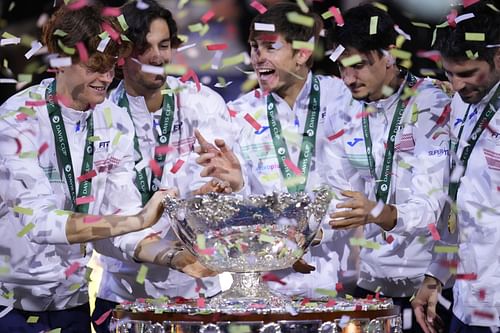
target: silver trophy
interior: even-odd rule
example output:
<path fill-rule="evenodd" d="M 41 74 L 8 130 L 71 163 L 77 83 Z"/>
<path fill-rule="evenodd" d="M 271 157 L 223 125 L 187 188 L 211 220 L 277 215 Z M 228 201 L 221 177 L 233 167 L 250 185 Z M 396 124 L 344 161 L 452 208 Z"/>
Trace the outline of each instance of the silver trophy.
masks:
<path fill-rule="evenodd" d="M 331 191 L 326 187 L 322 187 L 310 193 L 274 193 L 270 195 L 254 195 L 244 198 L 240 196 L 215 193 L 211 193 L 186 200 L 166 197 L 164 201 L 165 210 L 171 218 L 173 230 L 179 238 L 201 263 L 214 271 L 232 273 L 233 283 L 230 289 L 212 298 L 208 304 L 211 309 L 238 312 L 248 311 L 249 306 L 261 305 L 263 309 L 282 312 L 290 301 L 284 296 L 272 294 L 262 279 L 261 273 L 291 267 L 305 252 L 314 238 L 328 209 L 331 198 Z"/>

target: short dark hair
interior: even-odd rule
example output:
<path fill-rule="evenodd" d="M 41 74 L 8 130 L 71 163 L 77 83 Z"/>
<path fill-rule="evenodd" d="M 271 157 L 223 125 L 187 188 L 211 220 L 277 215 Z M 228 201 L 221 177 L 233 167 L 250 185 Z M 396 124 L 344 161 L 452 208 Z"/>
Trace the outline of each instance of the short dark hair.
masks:
<path fill-rule="evenodd" d="M 343 26 L 337 26 L 328 34 L 335 46 L 341 45 L 346 48 L 353 48 L 362 53 L 368 53 L 371 51 L 378 51 L 389 48 L 389 46 L 396 43 L 397 33 L 394 28 L 394 22 L 388 13 L 370 4 L 365 4 L 349 9 L 343 16 L 345 22 Z M 370 34 L 371 17 L 378 17 L 377 25 L 375 34 Z"/>
<path fill-rule="evenodd" d="M 156 19 L 161 19 L 165 20 L 168 26 L 170 35 L 171 45 L 173 48 L 177 48 L 182 42 L 178 37 L 178 32 L 177 25 L 170 11 L 160 5 L 154 0 L 142 0 L 142 3 L 146 4 L 148 8 L 140 9 L 136 6 L 138 2 L 135 0 L 125 4 L 121 9 L 123 15 L 129 27 L 126 33 L 127 37 L 134 43 L 134 50 L 140 54 L 144 52 L 148 47 L 146 35 L 148 34 L 151 23 Z"/>
<path fill-rule="evenodd" d="M 110 39 L 103 52 L 97 50 L 99 44 L 102 40 L 98 35 L 104 32 L 103 24 L 106 24 L 120 34 L 124 33 L 120 25 L 115 17 L 101 15 L 103 6 L 97 3 L 94 3 L 78 9 L 73 9 L 65 5 L 60 7 L 51 17 L 43 27 L 42 40 L 50 52 L 66 56 L 71 56 L 64 51 L 67 48 L 72 48 L 76 51 L 71 55 L 72 61 L 75 64 L 80 62 L 80 57 L 76 46 L 78 42 L 82 42 L 86 49 L 89 58 L 86 64 L 90 69 L 99 72 L 105 72 L 109 70 L 114 66 L 118 59 L 128 56 L 132 47 L 131 43 L 124 40 L 119 37 L 117 40 Z M 59 29 L 64 33 L 59 33 L 53 34 Z"/>
<path fill-rule="evenodd" d="M 456 24 L 456 27 L 447 27 L 438 29 L 436 43 L 434 47 L 441 52 L 442 57 L 457 60 L 468 60 L 470 55 L 477 55 L 477 59 L 486 61 L 493 66 L 493 59 L 499 47 L 487 47 L 487 45 L 496 45 L 500 44 L 500 14 L 491 8 L 488 3 L 481 1 L 462 10 L 459 15 L 471 13 L 475 16 L 472 18 L 466 19 Z M 466 39 L 466 33 L 483 33 L 485 41 L 474 41 Z"/>
<path fill-rule="evenodd" d="M 251 22 L 249 38 L 251 40 L 255 39 L 257 34 L 266 33 L 266 32 L 255 31 L 255 23 L 273 24 L 275 28 L 274 34 L 275 33 L 281 34 L 288 43 L 292 43 L 294 40 L 301 41 L 309 41 L 313 36 L 316 45 L 318 42 L 319 37 L 323 24 L 321 19 L 316 13 L 303 13 L 298 5 L 294 3 L 279 3 L 268 8 L 266 12 L 258 15 Z M 313 26 L 309 27 L 304 25 L 291 23 L 287 17 L 287 13 L 295 12 L 313 18 L 314 22 Z M 306 64 L 311 68 L 313 61 L 313 57 L 311 56 Z"/>

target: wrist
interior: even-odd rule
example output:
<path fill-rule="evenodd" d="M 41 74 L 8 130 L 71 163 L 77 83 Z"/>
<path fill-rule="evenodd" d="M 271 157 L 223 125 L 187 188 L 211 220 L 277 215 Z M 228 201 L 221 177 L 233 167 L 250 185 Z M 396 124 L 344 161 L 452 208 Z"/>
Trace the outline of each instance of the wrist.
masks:
<path fill-rule="evenodd" d="M 381 213 L 375 220 L 374 222 L 386 231 L 388 231 L 392 229 L 396 226 L 397 220 L 397 208 L 394 206 L 389 204 L 385 204 Z"/>

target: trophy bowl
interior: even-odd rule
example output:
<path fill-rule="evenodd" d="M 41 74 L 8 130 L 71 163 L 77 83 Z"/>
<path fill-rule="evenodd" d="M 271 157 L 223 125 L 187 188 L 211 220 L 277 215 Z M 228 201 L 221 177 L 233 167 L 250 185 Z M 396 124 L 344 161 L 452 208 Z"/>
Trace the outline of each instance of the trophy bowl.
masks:
<path fill-rule="evenodd" d="M 267 195 L 253 195 L 246 197 L 217 193 L 211 193 L 184 200 L 167 196 L 164 200 L 165 210 L 170 217 L 173 230 L 189 251 L 193 253 L 202 264 L 216 272 L 230 272 L 233 277 L 233 283 L 230 289 L 212 298 L 208 304 L 213 310 L 247 311 L 250 305 L 274 311 L 282 311 L 290 301 L 284 296 L 273 294 L 262 280 L 261 273 L 291 267 L 305 252 L 314 238 L 328 209 L 332 194 L 328 187 L 321 187 L 311 193 L 302 192 L 292 193 L 274 193 Z"/>

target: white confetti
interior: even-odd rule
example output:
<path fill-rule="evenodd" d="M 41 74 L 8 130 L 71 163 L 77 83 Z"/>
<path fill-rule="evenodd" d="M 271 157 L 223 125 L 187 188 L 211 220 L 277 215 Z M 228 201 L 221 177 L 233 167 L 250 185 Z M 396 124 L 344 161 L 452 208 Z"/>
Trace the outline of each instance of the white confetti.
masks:
<path fill-rule="evenodd" d="M 230 85 L 231 83 L 232 85 L 232 81 L 231 81 L 224 83 L 225 84 L 219 82 L 215 83 L 214 86 L 215 87 L 220 88 L 224 88 Z"/>
<path fill-rule="evenodd" d="M 211 67 L 213 70 L 217 70 L 219 69 L 222 62 L 223 51 L 219 50 L 217 52 L 216 50 L 214 57 L 212 58 Z"/>
<path fill-rule="evenodd" d="M 333 61 L 334 62 L 336 62 L 340 56 L 345 50 L 345 47 L 341 44 L 337 46 L 337 47 L 330 56 L 329 59 Z"/>
<path fill-rule="evenodd" d="M 454 21 L 458 24 L 459 23 L 465 20 L 470 19 L 475 17 L 474 13 L 469 13 L 461 15 L 460 15 L 456 17 Z"/>
<path fill-rule="evenodd" d="M 463 166 L 461 165 L 456 165 L 452 172 L 450 176 L 450 181 L 453 182 L 458 182 L 462 176 L 464 172 L 465 171 Z"/>
<path fill-rule="evenodd" d="M 407 40 L 411 40 L 411 35 L 410 35 L 401 29 L 398 25 L 394 25 L 394 28 L 397 33 L 401 35 Z"/>
<path fill-rule="evenodd" d="M 131 286 L 125 279 L 121 279 L 121 283 L 126 289 L 131 295 L 133 291 Z"/>
<path fill-rule="evenodd" d="M 379 200 L 376 205 L 370 212 L 371 215 L 375 218 L 376 218 L 381 214 L 384 207 L 384 202 L 380 200 Z"/>
<path fill-rule="evenodd" d="M 406 309 L 403 309 L 402 317 L 403 323 L 403 330 L 407 330 L 411 329 L 412 325 L 412 309 L 408 308 L 404 308 Z"/>
<path fill-rule="evenodd" d="M 50 59 L 50 66 L 54 68 L 59 67 L 67 67 L 72 65 L 72 61 L 71 57 L 63 57 L 59 58 L 54 58 Z"/>
<path fill-rule="evenodd" d="M 8 38 L 0 39 L 0 46 L 13 45 L 19 44 L 21 40 L 21 39 L 17 37 L 12 37 L 14 38 Z"/>
<path fill-rule="evenodd" d="M 156 74 L 160 75 L 165 74 L 165 71 L 163 67 L 161 66 L 156 66 L 144 64 L 142 64 L 141 67 L 141 71 L 142 71 L 146 73 Z"/>
<path fill-rule="evenodd" d="M 27 53 L 26 51 L 25 55 L 24 55 L 26 59 L 30 59 L 36 52 L 40 50 L 43 46 L 39 41 L 33 41 L 31 44 L 31 48 Z"/>
<path fill-rule="evenodd" d="M 136 6 L 138 9 L 143 10 L 147 10 L 145 9 L 149 8 L 149 5 L 148 4 L 143 2 L 142 0 L 138 0 Z"/>
<path fill-rule="evenodd" d="M 0 78 L 0 84 L 9 83 L 11 83 L 16 84 L 17 82 L 17 80 L 13 79 L 4 78 Z"/>
<path fill-rule="evenodd" d="M 350 319 L 350 317 L 345 315 L 343 315 L 340 319 L 339 325 L 342 329 L 343 328 L 349 323 Z"/>
<path fill-rule="evenodd" d="M 189 44 L 178 48 L 177 51 L 177 52 L 181 52 L 185 50 L 189 49 L 196 46 L 196 43 L 191 43 L 193 44 Z"/>
<path fill-rule="evenodd" d="M 9 306 L 7 306 L 4 310 L 0 312 L 0 318 L 1 318 L 8 314 L 13 308 L 13 306 L 11 305 Z"/>
<path fill-rule="evenodd" d="M 101 52 L 105 52 L 104 51 L 110 40 L 110 37 L 106 37 L 105 39 L 101 40 L 102 41 L 98 44 L 97 51 Z"/>
<path fill-rule="evenodd" d="M 274 32 L 275 30 L 275 25 L 273 24 L 257 23 L 257 21 L 254 25 L 254 30 L 257 31 L 263 31 Z"/>

